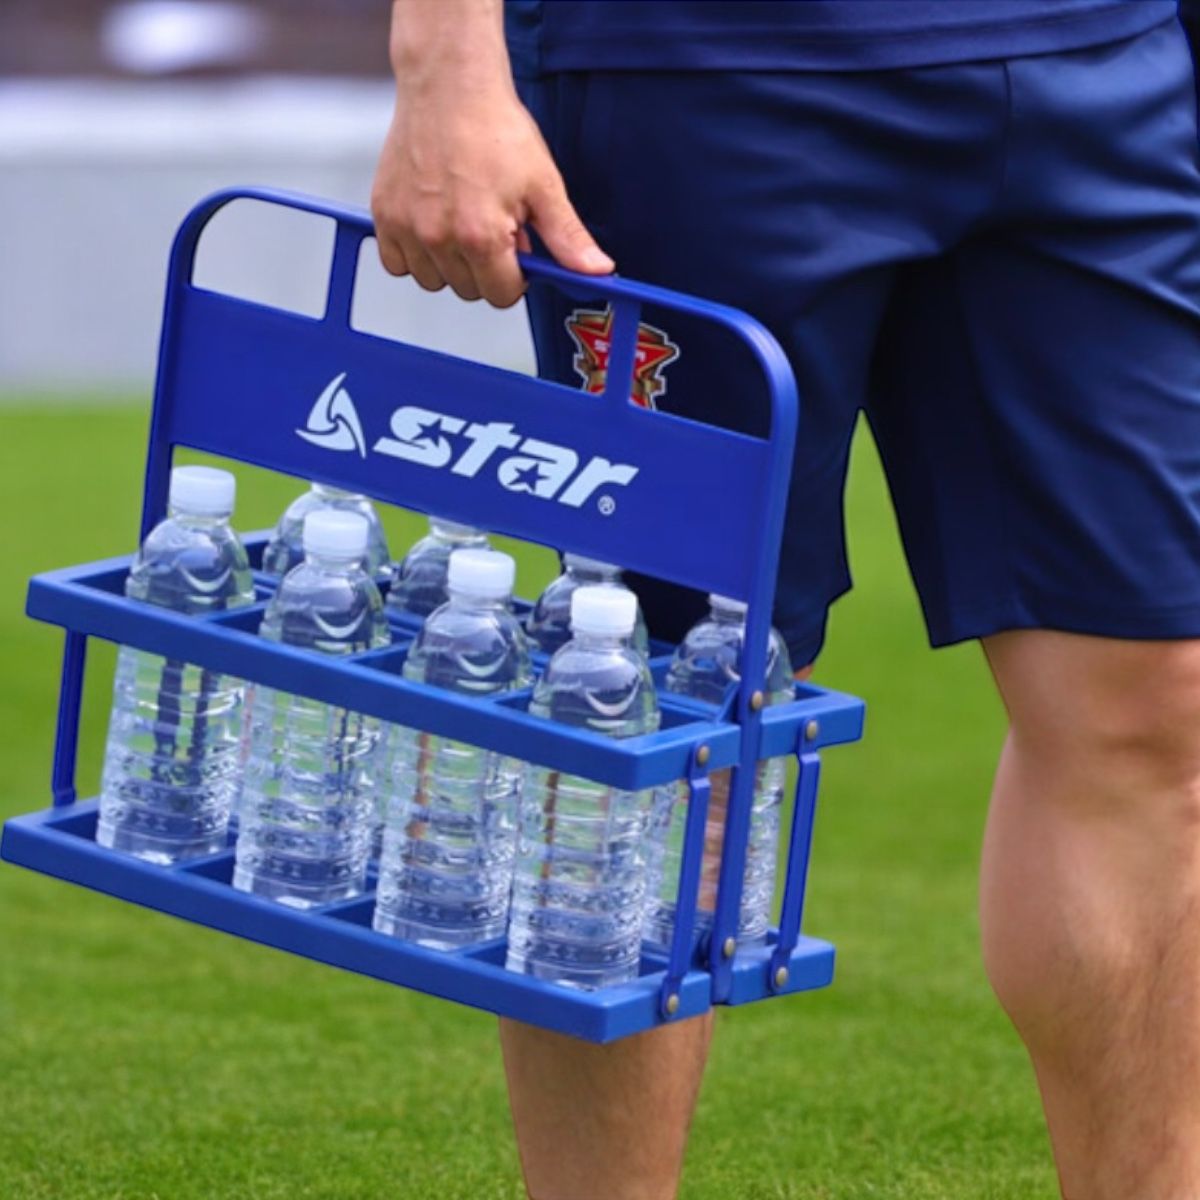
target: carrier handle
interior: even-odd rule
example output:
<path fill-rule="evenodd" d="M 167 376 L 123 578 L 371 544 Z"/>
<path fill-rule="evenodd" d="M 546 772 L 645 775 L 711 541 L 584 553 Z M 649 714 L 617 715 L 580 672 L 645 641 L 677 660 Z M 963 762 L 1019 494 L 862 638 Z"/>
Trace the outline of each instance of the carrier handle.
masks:
<path fill-rule="evenodd" d="M 573 272 L 550 260 L 520 252 L 518 262 L 527 279 L 547 282 L 574 299 L 602 299 L 611 302 L 614 314 L 613 345 L 604 396 L 611 401 L 627 402 L 632 382 L 638 322 L 642 305 L 655 304 L 724 326 L 748 346 L 764 375 L 771 406 L 771 440 L 790 452 L 795 436 L 798 404 L 794 379 L 786 358 L 774 337 L 756 319 L 732 307 L 614 275 L 587 275 Z M 349 324 L 361 243 L 376 232 L 367 210 L 283 189 L 246 186 L 219 190 L 199 202 L 186 217 L 177 234 L 170 254 L 171 281 L 191 281 L 197 247 L 205 228 L 218 211 L 236 200 L 252 200 L 331 218 L 336 227 L 326 309 L 319 321 Z"/>

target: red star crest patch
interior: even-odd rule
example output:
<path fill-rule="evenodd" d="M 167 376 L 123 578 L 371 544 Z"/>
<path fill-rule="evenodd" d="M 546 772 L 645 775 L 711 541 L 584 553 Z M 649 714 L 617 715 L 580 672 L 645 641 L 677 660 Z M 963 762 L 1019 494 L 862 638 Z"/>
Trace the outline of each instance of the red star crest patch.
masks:
<path fill-rule="evenodd" d="M 602 310 L 577 309 L 566 318 L 565 326 L 575 345 L 577 352 L 573 360 L 574 369 L 583 381 L 584 390 L 593 393 L 602 392 L 605 388 L 612 341 L 613 313 L 610 306 Z M 667 385 L 662 373 L 665 367 L 679 357 L 680 351 L 662 329 L 640 322 L 635 351 L 635 359 L 630 400 L 640 407 L 656 409 L 656 398 L 665 392 Z"/>

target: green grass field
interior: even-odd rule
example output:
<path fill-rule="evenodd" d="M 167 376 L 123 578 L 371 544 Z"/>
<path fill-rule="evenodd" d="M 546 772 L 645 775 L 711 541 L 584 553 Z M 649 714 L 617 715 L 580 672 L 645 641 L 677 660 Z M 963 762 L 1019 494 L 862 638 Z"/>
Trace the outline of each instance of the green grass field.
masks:
<path fill-rule="evenodd" d="M 980 963 L 973 887 L 990 773 L 1003 725 L 976 647 L 929 652 L 873 453 L 861 438 L 848 501 L 856 591 L 838 606 L 816 679 L 867 698 L 867 740 L 827 754 L 805 928 L 839 945 L 838 980 L 829 991 L 724 1013 L 694 1128 L 682 1193 L 685 1200 L 888 1197 L 1035 1200 L 1057 1195 L 1031 1074 L 1018 1042 L 991 999 Z M 257 947 L 4 865 L 0 869 L 0 1190 L 2 1200 L 326 1200 L 520 1197 L 521 1191 L 492 1017 Z M 5 518 L 0 598 L 0 739 L 4 740 L 0 816 L 46 807 L 61 634 L 22 617 L 25 579 L 36 571 L 129 551 L 136 530 L 146 413 L 143 407 L 44 407 L 15 401 L 0 410 L 0 510 Z M 100 646 L 91 658 L 81 788 L 94 793 L 114 658 Z M 296 485 L 240 471 L 239 526 L 270 525 Z M 528 595 L 549 578 L 551 556 L 524 551 L 519 584 Z M 390 519 L 394 547 L 415 537 L 417 523 Z"/>

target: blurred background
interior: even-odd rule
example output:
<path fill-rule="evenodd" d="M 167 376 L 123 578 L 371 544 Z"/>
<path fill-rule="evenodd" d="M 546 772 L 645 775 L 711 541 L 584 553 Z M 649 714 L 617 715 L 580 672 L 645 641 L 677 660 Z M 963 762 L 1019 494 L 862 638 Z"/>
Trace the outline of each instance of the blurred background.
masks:
<path fill-rule="evenodd" d="M 272 184 L 366 207 L 377 153 L 390 118 L 392 87 L 387 58 L 388 3 L 375 0 L 0 0 L 0 393 L 103 395 L 146 389 L 153 371 L 166 257 L 173 231 L 192 204 L 205 193 L 233 184 Z M 434 340 L 443 327 L 491 361 L 519 367 L 532 361 L 520 313 L 500 314 L 445 298 L 431 310 L 411 283 L 384 280 L 379 272 L 365 283 L 393 331 L 418 341 Z M 241 215 L 207 264 L 208 282 L 239 294 L 253 281 L 258 299 L 284 298 L 313 273 L 313 242 L 301 232 L 286 254 L 260 244 L 263 233 L 251 214 Z"/>
<path fill-rule="evenodd" d="M 388 0 L 0 0 L 0 699 L 0 818 L 46 807 L 62 632 L 23 617 L 25 586 L 32 573 L 133 551 L 167 252 L 178 221 L 205 192 L 241 183 L 275 184 L 364 206 L 392 102 L 386 55 Z M 868 698 L 867 741 L 827 755 L 805 927 L 839 946 L 837 986 L 820 994 L 723 1013 L 689 1154 L 683 1200 L 894 1197 L 1048 1200 L 1057 1194 L 1032 1079 L 1017 1041 L 991 999 L 978 959 L 974 898 L 977 848 L 1003 720 L 974 645 L 930 654 L 872 446 L 859 438 L 847 498 L 856 591 L 836 607 L 816 680 Z M 521 1190 L 492 1018 L 202 929 L 2 864 L 0 878 L 0 1196 L 7 1200 L 349 1200 L 520 1197 Z M 329 260 L 321 218 L 265 226 L 251 204 L 218 216 L 197 267 L 198 282 L 265 302 L 300 308 L 319 304 Z M 361 261 L 354 325 L 526 371 L 533 366 L 522 311 L 499 313 L 384 276 L 368 244 Z M 80 795 L 95 795 L 112 690 L 113 647 L 91 642 L 79 774 Z M 303 485 L 238 465 L 238 527 L 268 527 Z M 518 555 L 519 591 L 536 596 L 557 561 L 547 549 L 506 545 Z M 422 531 L 415 515 L 388 507 L 383 515 L 396 556 Z"/>

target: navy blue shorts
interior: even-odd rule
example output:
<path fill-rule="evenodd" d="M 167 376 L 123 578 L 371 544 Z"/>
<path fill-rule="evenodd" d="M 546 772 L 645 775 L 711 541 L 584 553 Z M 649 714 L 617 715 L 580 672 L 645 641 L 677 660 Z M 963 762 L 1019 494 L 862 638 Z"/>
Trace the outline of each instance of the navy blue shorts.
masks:
<path fill-rule="evenodd" d="M 829 603 L 850 587 L 843 533 L 843 495 L 849 445 L 859 411 L 865 408 L 883 456 L 908 558 L 935 646 L 1013 628 L 1042 627 L 1124 638 L 1200 637 L 1200 180 L 1193 68 L 1182 29 L 1173 20 L 1132 39 L 1074 52 L 919 69 L 849 73 L 592 72 L 555 74 L 523 85 L 581 215 L 624 274 L 743 307 L 764 321 L 789 353 L 801 392 L 801 419 L 775 614 L 797 664 L 812 661 L 821 645 Z M 638 401 L 720 425 L 760 432 L 765 422 L 763 398 L 738 350 L 672 316 L 645 312 L 635 390 Z M 529 304 L 541 369 L 549 377 L 587 387 L 603 385 L 605 312 L 535 292 Z M 653 631 L 675 637 L 693 619 L 702 600 L 658 581 L 635 580 Z"/>

